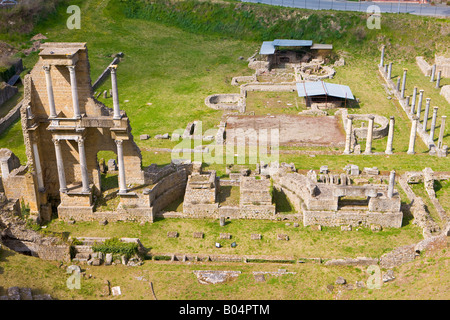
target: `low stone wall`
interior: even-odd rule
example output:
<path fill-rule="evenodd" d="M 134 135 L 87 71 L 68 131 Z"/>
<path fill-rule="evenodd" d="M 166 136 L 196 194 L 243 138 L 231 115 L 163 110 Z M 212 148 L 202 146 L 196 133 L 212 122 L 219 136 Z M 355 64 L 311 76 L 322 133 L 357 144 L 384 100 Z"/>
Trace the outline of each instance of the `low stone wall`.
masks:
<path fill-rule="evenodd" d="M 256 74 L 254 74 L 250 76 L 239 76 L 233 77 L 231 81 L 231 85 L 236 86 L 241 85 L 241 83 L 256 82 L 257 80 Z"/>
<path fill-rule="evenodd" d="M 426 76 L 431 76 L 431 71 L 432 67 L 425 61 L 424 57 L 420 56 L 416 57 L 416 62 L 418 66 L 422 73 Z"/>
<path fill-rule="evenodd" d="M 440 95 L 442 95 L 450 104 L 450 85 L 446 85 L 442 87 L 440 91 Z"/>
<path fill-rule="evenodd" d="M 70 245 L 64 241 L 61 237 L 53 236 L 45 236 L 38 232 L 27 228 L 27 222 L 19 217 L 18 207 L 17 210 L 12 211 L 0 210 L 0 238 L 2 243 L 9 248 L 20 253 L 28 254 L 46 260 L 70 261 Z"/>
<path fill-rule="evenodd" d="M 408 172 L 398 178 L 398 182 L 402 188 L 405 192 L 410 202 L 409 209 L 414 218 L 413 223 L 417 225 L 423 229 L 423 233 L 424 237 L 429 237 L 432 233 L 439 232 L 440 228 L 427 211 L 423 199 L 415 195 L 413 191 L 408 184 L 407 180 Z"/>
<path fill-rule="evenodd" d="M 240 88 L 240 92 L 242 96 L 246 97 L 247 93 L 248 92 L 252 91 L 273 92 L 294 92 L 297 90 L 295 81 L 294 83 L 291 82 L 283 83 L 261 82 L 263 83 L 245 84 L 241 85 Z"/>
<path fill-rule="evenodd" d="M 8 128 L 18 119 L 20 118 L 20 109 L 22 105 L 22 101 L 21 101 L 12 109 L 11 109 L 7 115 L 0 119 L 0 134 L 2 133 Z"/>
<path fill-rule="evenodd" d="M 435 62 L 437 67 L 436 70 L 436 74 L 440 71 L 442 72 L 441 76 L 447 78 L 449 78 L 450 76 L 450 58 L 447 58 L 443 56 L 439 56 L 435 55 Z"/>
<path fill-rule="evenodd" d="M 245 99 L 239 94 L 215 94 L 208 96 L 205 100 L 205 104 L 209 107 L 216 110 L 237 110 L 241 112 L 245 112 Z"/>
<path fill-rule="evenodd" d="M 153 213 L 159 212 L 172 202 L 182 197 L 184 193 L 186 188 L 187 178 L 187 173 L 186 169 L 182 169 L 167 176 L 159 181 L 153 188 L 148 191 L 149 200 L 149 204 L 153 209 Z"/>
<path fill-rule="evenodd" d="M 18 93 L 18 88 L 10 85 L 5 82 L 6 83 L 0 83 L 0 106 L 4 105 L 3 104 L 17 93 Z"/>
<path fill-rule="evenodd" d="M 387 269 L 399 266 L 405 263 L 412 261 L 423 251 L 430 252 L 442 249 L 447 247 L 447 237 L 444 233 L 442 235 L 431 237 L 427 239 L 423 240 L 418 243 L 395 248 L 394 250 L 381 256 L 380 261 L 380 266 Z"/>
<path fill-rule="evenodd" d="M 341 210 L 337 211 L 303 211 L 303 223 L 305 226 L 310 225 L 337 226 L 341 225 L 364 226 L 368 227 L 372 225 L 379 225 L 383 227 L 387 227 L 400 228 L 402 223 L 403 213 L 401 212 L 386 213 L 365 211 L 346 211 Z"/>

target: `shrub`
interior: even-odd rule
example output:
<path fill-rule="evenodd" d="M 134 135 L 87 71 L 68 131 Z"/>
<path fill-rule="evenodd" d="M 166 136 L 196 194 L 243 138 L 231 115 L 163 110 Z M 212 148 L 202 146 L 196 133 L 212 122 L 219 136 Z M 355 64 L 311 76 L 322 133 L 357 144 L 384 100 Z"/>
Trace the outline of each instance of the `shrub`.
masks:
<path fill-rule="evenodd" d="M 94 252 L 111 253 L 115 255 L 124 255 L 128 258 L 134 255 L 138 254 L 138 245 L 135 243 L 125 243 L 116 238 L 106 239 L 103 243 L 93 245 L 92 248 Z"/>

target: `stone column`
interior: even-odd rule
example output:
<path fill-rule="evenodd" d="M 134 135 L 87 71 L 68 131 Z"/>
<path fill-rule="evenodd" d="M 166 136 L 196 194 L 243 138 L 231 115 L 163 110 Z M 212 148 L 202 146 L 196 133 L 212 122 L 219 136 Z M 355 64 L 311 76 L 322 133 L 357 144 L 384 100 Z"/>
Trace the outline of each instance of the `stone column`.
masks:
<path fill-rule="evenodd" d="M 424 131 L 428 130 L 427 129 L 427 125 L 429 113 L 430 103 L 431 98 L 426 98 L 426 103 L 424 115 L 423 126 Z"/>
<path fill-rule="evenodd" d="M 440 88 L 440 84 L 441 76 L 442 71 L 439 71 L 437 76 L 436 87 L 438 89 Z"/>
<path fill-rule="evenodd" d="M 413 92 L 411 105 L 411 109 L 410 110 L 411 114 L 414 114 L 415 110 L 416 101 L 417 93 L 417 87 L 414 87 Z"/>
<path fill-rule="evenodd" d="M 115 140 L 117 147 L 118 166 L 119 172 L 119 194 L 122 194 L 127 193 L 126 179 L 125 172 L 124 160 L 123 151 L 123 141 L 121 140 Z"/>
<path fill-rule="evenodd" d="M 384 64 L 384 59 L 385 49 L 385 45 L 383 45 L 381 49 L 381 57 L 379 66 L 382 67 Z"/>
<path fill-rule="evenodd" d="M 431 74 L 430 82 L 433 82 L 435 77 L 436 68 L 436 64 L 433 64 Z"/>
<path fill-rule="evenodd" d="M 120 110 L 120 108 L 118 94 L 117 80 L 116 73 L 116 66 L 111 66 L 110 69 L 112 87 L 112 91 L 113 105 L 114 114 L 113 119 L 121 119 Z"/>
<path fill-rule="evenodd" d="M 387 78 L 388 80 L 391 79 L 392 71 L 392 67 L 393 63 L 391 61 L 389 64 Z"/>
<path fill-rule="evenodd" d="M 396 87 L 397 91 L 400 91 L 401 78 L 399 77 L 398 76 L 397 81 Z"/>
<path fill-rule="evenodd" d="M 48 98 L 50 113 L 49 117 L 52 118 L 57 117 L 57 116 L 54 99 L 53 89 L 52 85 L 52 81 L 50 71 L 50 66 L 43 66 L 43 68 L 45 72 L 46 83 Z"/>
<path fill-rule="evenodd" d="M 389 130 L 387 144 L 385 153 L 388 154 L 393 154 L 393 144 L 394 130 L 395 120 L 394 116 L 391 116 L 390 119 L 389 126 Z"/>
<path fill-rule="evenodd" d="M 67 192 L 67 186 L 65 176 L 65 172 L 62 154 L 60 142 L 61 141 L 57 139 L 53 139 L 55 150 L 57 164 L 58 178 L 59 178 L 60 192 L 65 193 Z"/>
<path fill-rule="evenodd" d="M 70 80 L 72 93 L 72 97 L 74 114 L 74 118 L 81 118 L 79 107 L 78 95 L 77 82 L 76 77 L 75 66 L 68 66 L 69 71 L 70 75 Z"/>
<path fill-rule="evenodd" d="M 369 119 L 367 133 L 366 143 L 365 154 L 372 154 L 372 150 L 371 152 L 372 147 L 373 133 L 374 120 L 374 116 L 373 115 L 369 115 L 368 117 Z"/>
<path fill-rule="evenodd" d="M 82 183 L 82 192 L 89 192 L 90 190 L 88 173 L 85 150 L 84 142 L 85 138 L 79 137 L 77 143 L 78 141 L 79 160 L 81 169 Z"/>
<path fill-rule="evenodd" d="M 41 163 L 40 162 L 40 158 L 38 150 L 38 147 L 36 142 L 33 142 L 32 147 L 33 147 L 33 151 L 35 167 L 36 171 L 38 186 L 38 190 L 42 192 L 45 190 L 43 179 Z"/>
<path fill-rule="evenodd" d="M 443 146 L 443 139 L 445 130 L 445 126 L 446 118 L 448 116 L 443 115 L 442 117 L 441 115 L 441 123 L 439 137 L 438 143 L 437 145 L 438 149 L 441 149 Z"/>
<path fill-rule="evenodd" d="M 409 147 L 407 154 L 415 154 L 415 149 L 414 151 L 416 136 L 418 122 L 419 120 L 417 116 L 413 116 L 413 118 L 410 136 Z"/>
<path fill-rule="evenodd" d="M 433 112 L 431 126 L 429 136 L 429 141 L 432 143 L 434 143 L 434 134 L 437 120 L 437 116 L 438 108 L 436 105 L 433 109 Z"/>
<path fill-rule="evenodd" d="M 389 181 L 388 192 L 388 198 L 392 198 L 394 193 L 395 179 L 395 174 L 396 174 L 395 170 L 392 170 L 390 173 Z"/>
<path fill-rule="evenodd" d="M 404 98 L 405 97 L 405 93 L 406 81 L 407 70 L 405 67 L 403 74 L 402 84 L 401 93 L 401 98 Z"/>
<path fill-rule="evenodd" d="M 352 127 L 352 123 L 353 117 L 352 115 L 348 115 L 347 118 L 347 127 L 346 138 L 344 154 L 350 154 L 351 152 L 351 145 Z"/>
<path fill-rule="evenodd" d="M 423 94 L 424 90 L 419 90 L 419 99 L 417 108 L 417 112 L 416 116 L 420 119 L 422 103 L 423 101 Z"/>

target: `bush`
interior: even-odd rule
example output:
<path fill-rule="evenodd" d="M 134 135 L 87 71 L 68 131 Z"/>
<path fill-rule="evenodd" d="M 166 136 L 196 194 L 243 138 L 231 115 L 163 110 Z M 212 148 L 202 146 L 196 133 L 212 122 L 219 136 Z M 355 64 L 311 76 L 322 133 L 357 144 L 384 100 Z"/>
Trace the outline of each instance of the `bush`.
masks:
<path fill-rule="evenodd" d="M 10 7 L 2 8 L 0 11 L 0 33 L 4 34 L 13 33 L 21 33 L 23 34 L 30 33 L 38 22 L 43 20 L 51 14 L 55 12 L 57 5 L 63 2 L 62 0 L 22 0 L 16 5 Z"/>
<path fill-rule="evenodd" d="M 128 258 L 134 255 L 138 254 L 138 245 L 135 243 L 125 243 L 116 238 L 106 239 L 103 243 L 93 245 L 92 248 L 94 252 L 111 253 L 115 255 L 124 255 Z"/>

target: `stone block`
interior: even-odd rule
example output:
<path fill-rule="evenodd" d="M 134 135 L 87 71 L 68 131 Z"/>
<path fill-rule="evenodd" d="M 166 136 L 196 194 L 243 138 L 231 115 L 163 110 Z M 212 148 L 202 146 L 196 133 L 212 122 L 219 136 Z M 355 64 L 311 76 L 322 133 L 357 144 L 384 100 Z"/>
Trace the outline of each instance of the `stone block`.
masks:
<path fill-rule="evenodd" d="M 324 165 L 325 166 L 321 166 L 319 172 L 325 174 L 329 173 L 328 172 L 328 166 Z"/>
<path fill-rule="evenodd" d="M 204 233 L 202 232 L 194 232 L 193 235 L 194 238 L 203 239 L 204 235 Z"/>
<path fill-rule="evenodd" d="M 220 239 L 231 239 L 231 234 L 229 233 L 220 233 Z"/>
<path fill-rule="evenodd" d="M 147 140 L 151 137 L 147 134 L 144 134 L 140 135 L 140 140 Z"/>
<path fill-rule="evenodd" d="M 370 227 L 371 231 L 376 232 L 378 232 L 382 230 L 382 226 L 378 224 L 374 224 L 370 225 Z"/>
<path fill-rule="evenodd" d="M 105 265 L 111 265 L 112 263 L 113 256 L 112 253 L 107 253 L 105 257 Z"/>
<path fill-rule="evenodd" d="M 335 284 L 343 285 L 346 284 L 346 280 L 341 276 L 340 276 L 336 279 Z"/>
<path fill-rule="evenodd" d="M 277 240 L 281 240 L 288 241 L 289 239 L 288 235 L 284 234 L 277 234 Z"/>
<path fill-rule="evenodd" d="M 265 276 L 264 274 L 260 273 L 258 274 L 254 274 L 254 278 L 256 282 L 264 282 L 266 281 Z"/>
<path fill-rule="evenodd" d="M 379 175 L 379 171 L 377 167 L 373 167 L 371 168 L 365 167 L 363 170 L 364 173 L 368 175 Z"/>
<path fill-rule="evenodd" d="M 176 141 L 180 140 L 181 136 L 181 135 L 177 133 L 173 133 L 171 139 L 172 141 Z"/>
<path fill-rule="evenodd" d="M 341 231 L 352 231 L 352 226 L 350 225 L 345 225 L 341 226 Z"/>
<path fill-rule="evenodd" d="M 251 234 L 251 240 L 261 240 L 262 237 L 261 234 Z"/>
<path fill-rule="evenodd" d="M 109 159 L 107 165 L 108 163 L 108 171 L 117 171 L 117 164 L 115 159 Z"/>
<path fill-rule="evenodd" d="M 311 230 L 320 231 L 322 230 L 322 226 L 320 225 L 312 225 L 310 226 Z"/>
<path fill-rule="evenodd" d="M 393 270 L 388 270 L 387 273 L 383 274 L 382 278 L 383 282 L 387 282 L 392 281 L 395 279 L 394 272 Z"/>
<path fill-rule="evenodd" d="M 177 238 L 178 236 L 178 232 L 174 231 L 170 231 L 167 233 L 167 237 L 170 238 Z"/>
<path fill-rule="evenodd" d="M 350 174 L 353 175 L 358 175 L 360 174 L 359 167 L 356 165 L 351 165 L 350 168 Z"/>

